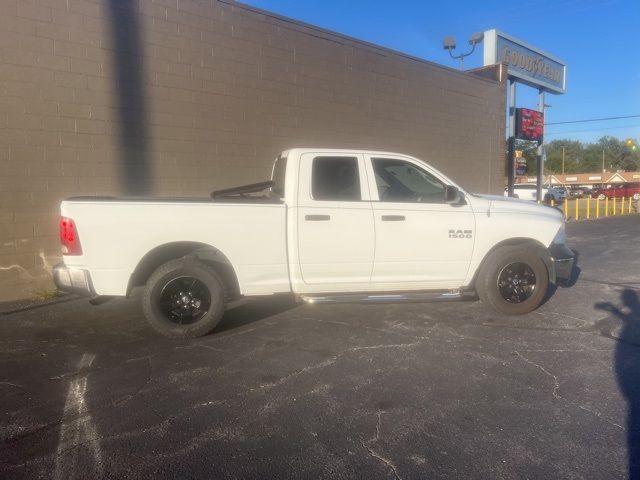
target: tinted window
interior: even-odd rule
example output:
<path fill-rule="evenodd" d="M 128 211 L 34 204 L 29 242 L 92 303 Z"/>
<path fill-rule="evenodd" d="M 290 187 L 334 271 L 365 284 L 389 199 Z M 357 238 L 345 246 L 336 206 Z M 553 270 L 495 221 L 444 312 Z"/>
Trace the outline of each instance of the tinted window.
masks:
<path fill-rule="evenodd" d="M 357 201 L 361 200 L 361 196 L 359 175 L 357 158 L 352 157 L 317 157 L 313 160 L 312 171 L 312 195 L 315 200 L 346 201 Z"/>
<path fill-rule="evenodd" d="M 273 170 L 272 176 L 272 180 L 274 184 L 272 188 L 272 192 L 279 197 L 284 197 L 285 188 L 284 186 L 285 182 L 286 164 L 287 157 L 279 157 L 276 161 Z"/>
<path fill-rule="evenodd" d="M 444 184 L 432 175 L 405 161 L 390 159 L 372 159 L 380 201 L 394 202 L 444 203 Z"/>

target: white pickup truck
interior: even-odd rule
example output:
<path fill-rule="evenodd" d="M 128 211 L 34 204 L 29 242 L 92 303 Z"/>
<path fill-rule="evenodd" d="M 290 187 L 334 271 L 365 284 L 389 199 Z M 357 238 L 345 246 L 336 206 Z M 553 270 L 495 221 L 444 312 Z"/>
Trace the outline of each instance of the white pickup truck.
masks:
<path fill-rule="evenodd" d="M 558 210 L 521 200 L 467 193 L 447 177 L 419 159 L 395 153 L 354 150 L 294 148 L 281 154 L 274 163 L 271 181 L 214 192 L 209 199 L 78 197 L 62 201 L 60 231 L 64 262 L 54 267 L 54 279 L 58 289 L 94 296 L 128 296 L 134 287 L 144 286 L 142 299 L 145 316 L 154 329 L 169 337 L 196 337 L 214 330 L 230 302 L 243 297 L 288 293 L 308 302 L 388 302 L 429 299 L 454 299 L 472 293 L 504 314 L 524 314 L 541 305 L 550 285 L 570 278 L 575 254 L 565 246 L 564 220 Z"/>

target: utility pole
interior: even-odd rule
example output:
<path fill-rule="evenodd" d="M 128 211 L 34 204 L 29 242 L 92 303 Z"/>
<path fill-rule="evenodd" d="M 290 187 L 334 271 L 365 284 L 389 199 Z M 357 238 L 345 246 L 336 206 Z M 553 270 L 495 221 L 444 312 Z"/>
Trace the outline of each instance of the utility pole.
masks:
<path fill-rule="evenodd" d="M 602 154 L 602 173 L 605 173 L 605 150 L 603 147 Z"/>
<path fill-rule="evenodd" d="M 509 95 L 508 100 L 509 122 L 508 150 L 507 159 L 507 181 L 508 197 L 514 197 L 515 169 L 514 161 L 515 155 L 515 141 L 516 127 L 515 123 L 516 101 L 516 83 L 514 79 L 509 79 L 508 82 Z"/>
<path fill-rule="evenodd" d="M 565 148 L 563 145 L 562 150 L 562 173 L 564 176 L 565 170 Z"/>
<path fill-rule="evenodd" d="M 536 194 L 537 202 L 540 203 L 543 201 L 542 194 L 542 190 L 544 179 L 544 161 L 545 157 L 543 140 L 545 136 L 539 143 L 538 148 L 538 160 Z M 545 93 L 541 87 L 539 90 L 539 100 L 538 111 L 542 112 L 544 119 L 545 103 L 544 104 Z M 544 131 L 544 123 L 543 125 L 543 133 Z"/>

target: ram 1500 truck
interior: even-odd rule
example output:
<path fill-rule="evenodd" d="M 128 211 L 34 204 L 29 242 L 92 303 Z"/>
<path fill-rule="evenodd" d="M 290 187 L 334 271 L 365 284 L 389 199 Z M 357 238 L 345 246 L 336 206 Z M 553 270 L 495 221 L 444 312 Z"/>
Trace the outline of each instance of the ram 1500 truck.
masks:
<path fill-rule="evenodd" d="M 271 181 L 213 192 L 210 199 L 77 197 L 62 201 L 60 231 L 64 262 L 53 268 L 54 279 L 58 289 L 95 296 L 128 296 L 135 287 L 144 287 L 142 301 L 145 317 L 153 328 L 167 337 L 196 337 L 214 330 L 230 302 L 245 297 L 287 293 L 309 302 L 390 302 L 410 300 L 459 298 L 469 292 L 506 315 L 524 314 L 540 306 L 551 284 L 570 278 L 575 254 L 565 244 L 564 220 L 558 210 L 521 200 L 466 192 L 440 172 L 414 157 L 393 153 L 356 150 L 295 148 L 282 153 L 274 163 Z"/>

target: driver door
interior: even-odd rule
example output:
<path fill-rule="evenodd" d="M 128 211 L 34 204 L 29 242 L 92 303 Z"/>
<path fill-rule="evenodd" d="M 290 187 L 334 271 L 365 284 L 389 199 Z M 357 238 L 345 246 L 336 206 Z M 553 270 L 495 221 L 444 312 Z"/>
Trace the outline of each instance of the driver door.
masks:
<path fill-rule="evenodd" d="M 475 218 L 471 208 L 464 200 L 456 204 L 447 204 L 444 200 L 445 182 L 424 165 L 410 158 L 389 156 L 366 156 L 375 228 L 375 254 L 371 280 L 372 286 L 392 283 L 394 289 L 455 288 L 461 286 L 466 276 L 473 250 L 475 229 Z"/>

